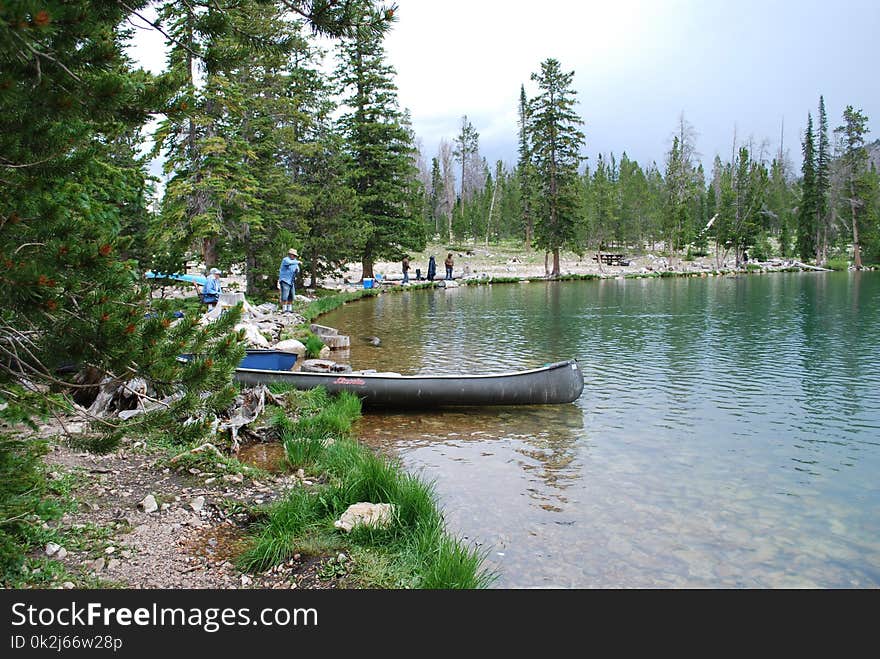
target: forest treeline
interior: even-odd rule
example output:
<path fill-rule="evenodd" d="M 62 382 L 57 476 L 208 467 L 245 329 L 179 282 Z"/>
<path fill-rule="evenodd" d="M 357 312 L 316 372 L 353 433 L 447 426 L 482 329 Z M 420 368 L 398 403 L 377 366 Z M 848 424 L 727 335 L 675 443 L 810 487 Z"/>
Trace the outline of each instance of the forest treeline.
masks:
<path fill-rule="evenodd" d="M 798 171 L 781 147 L 771 152 L 766 142 L 733 143 L 728 160 L 716 154 L 711 171 L 705 172 L 697 151 L 697 131 L 681 114 L 672 134 L 672 144 L 663 162 L 643 166 L 623 154 L 599 154 L 595 161 L 572 174 L 570 237 L 564 241 L 544 243 L 550 247 L 561 246 L 578 253 L 607 247 L 640 251 L 661 249 L 670 255 L 686 258 L 714 253 L 720 265 L 730 255 L 739 267 L 746 252 L 758 260 L 778 256 L 824 265 L 833 257 L 850 260 L 856 267 L 880 261 L 880 141 L 866 142 L 868 117 L 848 105 L 837 127 L 829 129 L 823 97 L 819 96 L 816 123 L 807 111 L 807 127 L 800 140 L 804 162 Z M 451 242 L 466 240 L 488 243 L 500 239 L 523 241 L 527 247 L 549 214 L 541 206 L 548 194 L 548 180 L 535 172 L 533 145 L 548 139 L 529 124 L 529 106 L 521 89 L 520 156 L 514 167 L 497 160 L 493 168 L 479 154 L 479 134 L 465 115 L 458 135 L 442 140 L 429 168 L 420 160 L 420 170 L 427 201 L 423 211 L 429 231 Z M 464 144 L 471 144 L 468 162 L 460 164 Z M 455 172 L 465 181 L 456 187 Z"/>
<path fill-rule="evenodd" d="M 558 275 L 560 250 L 580 252 L 605 246 L 659 247 L 684 258 L 714 243 L 722 254 L 791 255 L 820 263 L 845 250 L 857 265 L 879 260 L 878 177 L 867 146 L 868 118 L 851 106 L 831 129 L 821 99 L 803 139 L 804 168 L 795 172 L 781 151 L 772 157 L 758 144 L 735 144 L 728 161 L 717 157 L 710 173 L 698 164 L 695 129 L 681 115 L 665 162 L 641 165 L 620 153 L 585 163 L 586 127 L 575 110 L 574 74 L 550 57 L 529 73 L 533 95 L 520 88 L 517 163 L 489 165 L 480 153 L 479 132 L 466 117 L 434 156 L 420 153 L 407 109 L 399 107 L 394 71 L 383 50 L 384 35 L 396 19 L 397 6 L 372 0 L 127 0 L 25 0 L 0 3 L 0 282 L 5 303 L 0 311 L 0 419 L 8 425 L 71 409 L 71 393 L 94 390 L 96 381 L 78 382 L 69 367 L 77 364 L 107 383 L 144 379 L 160 397 L 181 388 L 187 392 L 157 413 L 95 429 L 105 436 L 174 428 L 179 441 L 193 441 L 210 430 L 210 422 L 181 425 L 186 418 L 209 419 L 235 396 L 230 376 L 243 351 L 232 314 L 207 328 L 189 316 L 182 324 L 149 312 L 144 270 L 179 271 L 191 260 L 225 269 L 244 265 L 249 295 L 273 289 L 280 258 L 291 246 L 300 250 L 307 282 L 313 285 L 359 260 L 364 278 L 373 276 L 373 264 L 423 249 L 429 237 L 471 242 L 510 239 L 553 255 L 553 273 Z M 42 487 L 31 445 L 23 448 L 4 425 L 0 481 L 6 489 L 0 513 L 0 556 L 10 555 Z M 167 44 L 166 70 L 156 75 L 143 70 L 125 50 L 135 28 L 161 32 Z M 161 196 L 147 164 L 157 157 L 165 164 Z M 211 356 L 182 364 L 175 359 L 182 352 Z M 156 21 L 144 12 L 156 6 Z"/>

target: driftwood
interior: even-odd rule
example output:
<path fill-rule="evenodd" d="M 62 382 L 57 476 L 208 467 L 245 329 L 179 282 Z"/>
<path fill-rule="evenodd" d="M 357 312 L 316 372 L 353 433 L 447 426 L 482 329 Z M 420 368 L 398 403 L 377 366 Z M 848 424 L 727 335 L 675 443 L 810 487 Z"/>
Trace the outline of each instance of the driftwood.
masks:
<path fill-rule="evenodd" d="M 814 266 L 809 265 L 796 261 L 791 264 L 795 266 L 804 269 L 826 272 L 832 272 L 831 269 Z"/>
<path fill-rule="evenodd" d="M 255 420 L 262 414 L 265 409 L 267 399 L 272 403 L 277 405 L 281 403 L 281 398 L 272 394 L 266 386 L 262 384 L 244 391 L 242 403 L 229 420 L 219 424 L 218 430 L 228 430 L 231 436 L 232 444 L 231 450 L 237 454 L 240 448 L 238 436 L 241 429 Z"/>

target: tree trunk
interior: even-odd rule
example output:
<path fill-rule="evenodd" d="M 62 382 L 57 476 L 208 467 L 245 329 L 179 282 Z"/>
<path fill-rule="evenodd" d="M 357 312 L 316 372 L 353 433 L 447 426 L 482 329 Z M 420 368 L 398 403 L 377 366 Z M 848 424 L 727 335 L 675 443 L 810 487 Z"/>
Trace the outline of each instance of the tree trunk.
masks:
<path fill-rule="evenodd" d="M 493 188 L 493 194 L 491 200 L 489 212 L 487 222 L 486 232 L 485 245 L 488 249 L 491 226 L 492 217 L 495 203 L 498 185 L 498 179 L 496 178 L 495 184 Z"/>
<path fill-rule="evenodd" d="M 857 213 L 854 192 L 850 203 L 852 215 L 853 247 L 853 261 L 854 267 L 858 270 L 862 269 L 862 262 L 861 258 L 859 237 Z"/>
<path fill-rule="evenodd" d="M 365 257 L 362 261 L 362 279 L 374 278 L 373 269 L 374 262 L 373 264 L 372 258 Z"/>
<path fill-rule="evenodd" d="M 553 267 L 552 276 L 560 276 L 560 250 L 557 246 L 553 251 Z"/>
<path fill-rule="evenodd" d="M 204 237 L 202 243 L 202 256 L 205 267 L 210 268 L 216 265 L 217 261 L 217 252 L 216 248 L 217 242 L 217 237 Z"/>
<path fill-rule="evenodd" d="M 311 278 L 310 288 L 317 288 L 317 272 L 318 254 L 316 249 L 313 249 L 310 256 L 311 266 L 310 270 Z"/>

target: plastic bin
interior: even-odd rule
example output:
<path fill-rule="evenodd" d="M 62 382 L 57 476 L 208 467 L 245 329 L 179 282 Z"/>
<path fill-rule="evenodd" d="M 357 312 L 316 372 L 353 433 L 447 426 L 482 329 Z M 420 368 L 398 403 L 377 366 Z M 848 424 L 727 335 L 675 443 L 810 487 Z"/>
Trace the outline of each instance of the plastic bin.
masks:
<path fill-rule="evenodd" d="M 371 278 L 364 278 L 363 283 L 363 288 L 366 289 L 372 289 L 374 286 L 374 280 Z"/>

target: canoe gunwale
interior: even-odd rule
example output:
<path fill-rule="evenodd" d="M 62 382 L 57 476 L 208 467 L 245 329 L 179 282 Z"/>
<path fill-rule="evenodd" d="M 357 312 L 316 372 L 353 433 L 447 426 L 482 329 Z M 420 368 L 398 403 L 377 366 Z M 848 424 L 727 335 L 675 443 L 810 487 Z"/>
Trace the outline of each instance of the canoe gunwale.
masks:
<path fill-rule="evenodd" d="M 348 391 L 358 396 L 367 407 L 467 407 L 517 405 L 562 404 L 574 402 L 581 394 L 584 387 L 583 373 L 576 359 L 570 359 L 526 370 L 502 373 L 434 375 L 430 374 L 406 375 L 375 373 L 320 373 L 244 368 L 237 368 L 234 376 L 236 380 L 248 385 L 278 383 L 287 384 L 301 390 L 323 386 L 332 393 Z"/>

